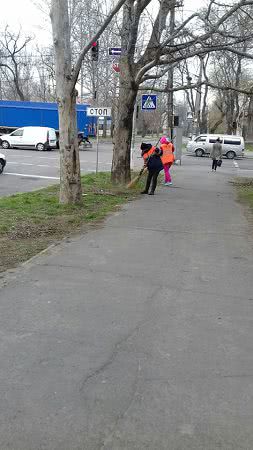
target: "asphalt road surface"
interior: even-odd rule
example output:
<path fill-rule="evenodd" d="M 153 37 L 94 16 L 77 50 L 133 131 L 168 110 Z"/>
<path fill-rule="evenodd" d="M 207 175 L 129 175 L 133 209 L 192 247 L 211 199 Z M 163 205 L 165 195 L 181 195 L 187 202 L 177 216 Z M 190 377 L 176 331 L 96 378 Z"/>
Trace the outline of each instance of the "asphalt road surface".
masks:
<path fill-rule="evenodd" d="M 26 192 L 47 186 L 51 184 L 59 182 L 59 151 L 39 152 L 33 150 L 13 149 L 9 149 L 2 151 L 6 156 L 7 162 L 4 172 L 1 176 L 0 181 L 0 196 L 8 195 L 20 192 Z M 84 151 L 80 151 L 80 160 L 82 173 L 95 172 L 96 166 L 96 144 L 92 149 L 88 149 Z M 112 151 L 112 144 L 102 144 L 99 148 L 99 171 L 109 171 L 111 167 Z"/>
<path fill-rule="evenodd" d="M 2 152 L 6 155 L 7 163 L 4 173 L 0 177 L 0 196 L 4 196 L 22 192 L 26 192 L 38 189 L 59 182 L 59 151 L 43 152 L 39 152 L 32 150 L 9 149 Z M 237 174 L 240 176 L 253 176 L 253 158 L 246 157 L 235 161 L 224 159 L 222 170 L 226 173 Z M 88 173 L 95 172 L 96 166 L 96 142 L 91 149 L 80 151 L 81 173 Z M 99 162 L 98 171 L 110 171 L 111 167 L 112 153 L 112 143 L 99 143 Z M 193 165 L 209 167 L 211 161 L 207 158 L 196 158 L 195 156 L 185 155 L 183 159 L 183 163 L 190 166 Z M 142 166 L 142 160 L 140 156 L 139 144 L 137 144 L 133 156 L 133 168 L 138 169 Z"/>

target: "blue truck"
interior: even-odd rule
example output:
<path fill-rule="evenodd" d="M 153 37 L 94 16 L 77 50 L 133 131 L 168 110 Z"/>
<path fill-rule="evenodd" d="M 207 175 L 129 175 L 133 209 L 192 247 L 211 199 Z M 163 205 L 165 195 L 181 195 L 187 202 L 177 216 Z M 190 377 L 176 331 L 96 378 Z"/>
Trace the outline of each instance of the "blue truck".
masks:
<path fill-rule="evenodd" d="M 55 103 L 11 101 L 0 100 L 0 134 L 10 133 L 11 132 L 18 128 L 28 126 L 40 126 L 54 128 L 58 133 L 59 127 L 57 103 Z M 78 133 L 82 133 L 86 136 L 95 136 L 96 130 L 96 117 L 87 117 L 87 110 L 88 104 L 76 104 L 77 116 L 77 127 Z"/>

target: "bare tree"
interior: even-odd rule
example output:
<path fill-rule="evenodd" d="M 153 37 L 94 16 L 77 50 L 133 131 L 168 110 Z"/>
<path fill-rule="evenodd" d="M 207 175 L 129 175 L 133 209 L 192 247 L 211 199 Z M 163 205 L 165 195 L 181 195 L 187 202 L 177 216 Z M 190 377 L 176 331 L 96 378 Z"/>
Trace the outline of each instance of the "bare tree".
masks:
<path fill-rule="evenodd" d="M 140 88 L 149 88 L 146 80 L 155 79 L 162 79 L 168 72 L 170 66 L 193 57 L 206 55 L 212 51 L 225 50 L 246 56 L 243 48 L 235 45 L 252 37 L 252 32 L 248 28 L 243 36 L 238 36 L 225 26 L 229 18 L 239 13 L 245 16 L 248 12 L 245 8 L 251 8 L 253 4 L 252 0 L 242 0 L 226 5 L 219 4 L 219 13 L 217 14 L 217 5 L 214 0 L 210 0 L 208 9 L 192 15 L 180 22 L 176 21 L 176 25 L 173 34 L 169 34 L 166 25 L 167 18 L 175 5 L 175 0 L 164 0 L 160 2 L 160 7 L 153 25 L 148 43 L 142 55 L 137 57 L 138 28 L 142 14 L 149 4 L 150 0 L 127 0 L 124 9 L 121 36 L 122 57 L 120 63 L 121 69 L 119 103 L 119 114 L 118 125 L 115 135 L 112 170 L 112 180 L 119 183 L 126 182 L 130 177 L 130 155 L 133 111 L 137 93 Z M 169 88 L 165 85 L 163 90 L 160 86 L 157 91 L 168 92 Z M 155 73 L 156 67 L 160 68 L 159 73 Z M 194 25 L 190 29 L 190 25 L 195 19 Z M 182 86 L 181 89 L 186 89 L 190 86 Z M 247 53 L 248 57 L 253 57 Z M 195 87 L 199 86 L 198 82 Z"/>
<path fill-rule="evenodd" d="M 105 19 L 102 25 L 94 36 L 82 50 L 74 65 L 71 55 L 70 30 L 70 25 L 68 5 L 68 0 L 52 0 L 51 9 L 51 18 L 53 34 L 53 41 L 55 53 L 56 91 L 58 104 L 59 118 L 60 146 L 60 203 L 81 203 L 82 195 L 80 171 L 79 152 L 77 138 L 76 111 L 76 87 L 83 59 L 92 46 L 92 42 L 96 41 L 106 28 L 112 19 L 122 6 L 125 0 L 120 0 Z"/>
<path fill-rule="evenodd" d="M 21 29 L 16 33 L 12 32 L 7 25 L 0 41 L 0 67 L 2 74 L 9 86 L 12 86 L 16 93 L 19 99 L 23 101 L 28 98 L 28 93 L 24 91 L 32 76 L 30 66 L 29 57 L 26 52 L 27 46 L 33 38 L 31 36 L 23 37 Z"/>

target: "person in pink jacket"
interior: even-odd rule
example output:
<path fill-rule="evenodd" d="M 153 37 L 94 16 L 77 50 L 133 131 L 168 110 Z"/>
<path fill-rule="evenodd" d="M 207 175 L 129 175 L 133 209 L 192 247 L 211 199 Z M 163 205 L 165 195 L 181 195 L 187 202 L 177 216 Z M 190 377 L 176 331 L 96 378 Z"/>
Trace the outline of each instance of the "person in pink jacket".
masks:
<path fill-rule="evenodd" d="M 166 186 L 172 185 L 171 175 L 170 174 L 170 170 L 169 170 L 175 159 L 174 154 L 175 149 L 173 144 L 166 136 L 162 136 L 160 140 L 160 147 L 163 152 L 163 156 L 161 157 L 164 169 L 165 177 L 165 185 L 168 185 Z"/>

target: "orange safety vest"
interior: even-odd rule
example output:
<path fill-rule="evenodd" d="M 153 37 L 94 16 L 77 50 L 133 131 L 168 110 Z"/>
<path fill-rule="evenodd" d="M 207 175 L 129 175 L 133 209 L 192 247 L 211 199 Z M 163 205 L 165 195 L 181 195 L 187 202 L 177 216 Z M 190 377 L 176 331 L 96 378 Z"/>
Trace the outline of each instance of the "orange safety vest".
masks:
<path fill-rule="evenodd" d="M 154 152 L 156 147 L 154 146 L 152 146 L 150 150 L 144 153 L 143 156 L 144 162 L 147 160 L 149 156 L 151 156 Z"/>
<path fill-rule="evenodd" d="M 161 158 L 163 165 L 170 163 L 173 163 L 175 158 L 174 159 L 173 148 L 173 144 L 171 143 L 167 143 L 169 144 L 161 144 L 160 146 L 161 150 L 162 148 L 163 154 L 161 157 Z"/>

